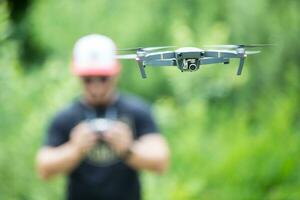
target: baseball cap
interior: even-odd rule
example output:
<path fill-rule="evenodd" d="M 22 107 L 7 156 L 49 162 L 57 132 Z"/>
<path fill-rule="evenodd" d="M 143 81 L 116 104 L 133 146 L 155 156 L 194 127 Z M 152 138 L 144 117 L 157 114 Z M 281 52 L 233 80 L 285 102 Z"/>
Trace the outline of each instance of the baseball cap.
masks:
<path fill-rule="evenodd" d="M 98 76 L 96 75 L 105 76 L 110 76 L 118 74 L 120 70 L 120 64 L 116 58 L 116 46 L 114 42 L 108 37 L 103 35 L 95 34 L 90 34 L 79 39 L 75 44 L 73 51 L 73 58 L 71 67 L 74 74 L 78 76 Z"/>

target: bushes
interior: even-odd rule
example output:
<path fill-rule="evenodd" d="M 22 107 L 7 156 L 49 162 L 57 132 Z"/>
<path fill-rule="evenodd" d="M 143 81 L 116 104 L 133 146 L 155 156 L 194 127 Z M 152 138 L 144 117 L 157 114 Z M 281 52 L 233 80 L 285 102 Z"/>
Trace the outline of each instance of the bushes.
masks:
<path fill-rule="evenodd" d="M 298 154 L 300 147 L 299 136 L 293 127 L 292 122 L 287 120 L 286 116 L 293 116 L 296 107 L 283 111 L 281 106 L 273 107 L 272 113 L 261 113 L 253 118 L 245 109 L 238 105 L 235 112 L 231 112 L 231 108 L 226 105 L 219 106 L 217 114 L 212 108 L 208 108 L 201 102 L 191 102 L 181 107 L 166 101 L 160 101 L 157 114 L 163 113 L 161 117 L 170 119 L 168 121 L 160 120 L 171 146 L 173 154 L 171 170 L 166 177 L 159 180 L 148 175 L 144 178 L 152 190 L 146 192 L 149 199 L 160 199 L 159 194 L 167 194 L 167 198 L 162 199 L 273 199 L 299 199 L 299 193 L 298 188 L 300 183 L 298 172 L 300 165 Z M 284 105 L 289 96 L 276 96 L 278 105 Z M 261 102 L 264 106 L 268 98 L 261 97 L 266 100 Z M 175 125 L 171 126 L 171 121 L 176 121 Z M 254 125 L 253 121 L 260 121 Z M 153 187 L 159 183 L 160 187 Z M 265 120 L 261 121 L 263 115 Z"/>

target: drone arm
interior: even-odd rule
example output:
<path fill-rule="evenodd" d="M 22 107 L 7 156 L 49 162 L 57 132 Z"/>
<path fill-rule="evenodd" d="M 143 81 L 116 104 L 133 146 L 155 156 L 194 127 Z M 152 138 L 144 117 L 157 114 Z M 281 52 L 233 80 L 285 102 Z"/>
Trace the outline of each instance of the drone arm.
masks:
<path fill-rule="evenodd" d="M 177 64 L 177 63 L 175 59 L 175 53 L 170 51 L 168 52 L 161 52 L 151 53 L 145 56 L 144 60 L 144 64 L 146 65 L 157 66 L 176 66 Z"/>
<path fill-rule="evenodd" d="M 176 60 L 172 59 L 167 59 L 169 60 L 150 60 L 144 63 L 147 65 L 156 66 L 176 66 L 177 64 Z"/>
<path fill-rule="evenodd" d="M 204 52 L 204 57 L 209 57 L 222 58 L 226 57 L 224 58 L 238 58 L 240 57 L 239 54 L 234 51 L 229 51 L 213 50 L 209 50 Z"/>
<path fill-rule="evenodd" d="M 229 58 L 225 58 L 221 57 L 219 58 L 204 58 L 200 59 L 200 65 L 210 64 L 219 63 L 229 63 Z"/>
<path fill-rule="evenodd" d="M 145 58 L 146 61 L 157 60 L 173 59 L 177 57 L 176 56 L 174 52 L 170 51 L 166 52 L 157 52 L 148 54 Z"/>

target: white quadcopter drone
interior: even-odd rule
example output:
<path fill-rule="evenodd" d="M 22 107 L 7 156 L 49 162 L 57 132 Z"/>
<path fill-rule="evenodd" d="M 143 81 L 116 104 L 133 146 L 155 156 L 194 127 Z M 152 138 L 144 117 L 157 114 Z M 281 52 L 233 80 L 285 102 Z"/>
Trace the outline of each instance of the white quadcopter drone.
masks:
<path fill-rule="evenodd" d="M 236 58 L 240 59 L 239 68 L 238 66 L 237 75 L 241 75 L 243 68 L 245 58 L 249 55 L 260 53 L 260 51 L 246 51 L 246 48 L 251 48 L 268 46 L 271 44 L 259 44 L 245 45 L 239 44 L 241 45 L 212 45 L 206 47 L 216 48 L 216 50 L 211 49 L 207 50 L 202 49 L 194 47 L 183 47 L 178 49 L 174 51 L 159 51 L 159 50 L 172 48 L 175 46 L 149 47 L 141 48 L 137 48 L 119 49 L 119 51 L 135 51 L 135 54 L 117 55 L 117 59 L 133 59 L 137 61 L 142 77 L 143 78 L 147 78 L 145 68 L 147 65 L 154 66 L 177 66 L 178 69 L 183 72 L 193 72 L 198 70 L 201 65 L 212 64 L 218 63 L 229 64 L 231 58 Z"/>

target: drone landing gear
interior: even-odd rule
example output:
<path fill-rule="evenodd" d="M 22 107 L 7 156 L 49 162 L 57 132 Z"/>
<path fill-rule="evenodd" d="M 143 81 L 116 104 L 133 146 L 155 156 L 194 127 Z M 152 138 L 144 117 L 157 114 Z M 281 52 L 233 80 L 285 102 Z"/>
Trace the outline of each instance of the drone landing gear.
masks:
<path fill-rule="evenodd" d="M 242 72 L 245 59 L 245 57 L 241 57 L 240 60 L 239 67 L 238 68 L 237 75 L 241 75 Z"/>
<path fill-rule="evenodd" d="M 143 61 L 138 61 L 138 63 L 141 75 L 143 79 L 147 78 L 146 72 L 145 71 L 145 67 L 146 67 L 143 63 Z"/>

